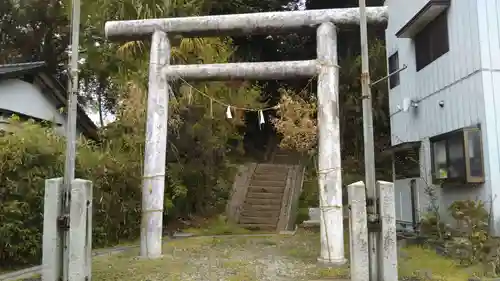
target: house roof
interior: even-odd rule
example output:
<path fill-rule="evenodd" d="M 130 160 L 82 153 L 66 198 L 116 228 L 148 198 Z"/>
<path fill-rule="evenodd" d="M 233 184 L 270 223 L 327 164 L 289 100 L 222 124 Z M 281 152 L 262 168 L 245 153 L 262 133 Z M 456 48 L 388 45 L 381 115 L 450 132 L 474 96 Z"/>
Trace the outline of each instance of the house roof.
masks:
<path fill-rule="evenodd" d="M 416 148 L 421 146 L 421 141 L 411 141 L 409 142 L 403 142 L 396 145 L 390 147 L 381 152 L 384 154 L 392 154 L 396 152 L 409 149 Z"/>
<path fill-rule="evenodd" d="M 7 75 L 13 75 L 24 74 L 30 71 L 31 70 L 35 70 L 45 66 L 45 62 L 32 62 L 28 63 L 8 64 L 0 65 L 0 76 Z"/>
<path fill-rule="evenodd" d="M 44 61 L 39 61 L 37 62 L 33 62 L 13 64 L 8 64 L 0 65 L 0 79 L 5 78 L 15 78 L 26 75 L 37 75 L 45 86 L 51 89 L 51 91 L 45 91 L 42 93 L 49 95 L 59 103 L 56 107 L 63 107 L 67 108 L 68 103 L 67 92 L 64 86 L 54 77 L 46 72 L 46 65 Z M 97 140 L 97 127 L 93 121 L 88 116 L 80 105 L 78 105 L 77 112 L 77 125 L 87 137 Z"/>
<path fill-rule="evenodd" d="M 428 24 L 435 19 L 442 13 L 448 9 L 451 4 L 451 0 L 429 0 L 426 4 L 422 9 L 418 11 L 416 15 L 407 22 L 395 35 L 399 38 L 411 38 L 415 36 L 419 32 Z"/>

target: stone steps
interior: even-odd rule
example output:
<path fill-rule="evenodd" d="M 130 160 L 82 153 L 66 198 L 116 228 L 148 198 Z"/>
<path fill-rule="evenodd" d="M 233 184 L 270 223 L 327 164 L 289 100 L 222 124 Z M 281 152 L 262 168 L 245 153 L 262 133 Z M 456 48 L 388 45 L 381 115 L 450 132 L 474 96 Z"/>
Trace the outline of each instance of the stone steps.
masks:
<path fill-rule="evenodd" d="M 259 181 L 277 181 L 281 182 L 286 181 L 287 175 L 286 173 L 261 173 L 259 174 L 255 173 L 252 178 L 252 180 Z"/>
<path fill-rule="evenodd" d="M 253 205 L 248 204 L 244 204 L 243 207 L 243 211 L 280 211 L 281 207 L 281 205 L 261 205 L 251 204 Z"/>
<path fill-rule="evenodd" d="M 240 220 L 240 223 L 245 224 L 271 224 L 276 225 L 278 221 L 278 217 L 266 217 L 260 216 L 258 217 L 242 216 Z"/>
<path fill-rule="evenodd" d="M 282 198 L 273 199 L 255 198 L 247 198 L 244 202 L 250 205 L 280 205 L 282 202 Z"/>
<path fill-rule="evenodd" d="M 252 179 L 250 182 L 250 186 L 265 187 L 280 187 L 284 188 L 286 185 L 286 179 L 279 181 L 272 181 L 268 180 L 266 181 L 260 180 L 256 180 Z"/>
<path fill-rule="evenodd" d="M 249 191 L 246 198 L 253 199 L 282 199 L 283 194 L 279 193 L 260 192 L 255 192 Z"/>
<path fill-rule="evenodd" d="M 239 224 L 240 227 L 245 228 L 251 230 L 262 230 L 275 231 L 276 229 L 276 225 L 274 224 Z"/>
<path fill-rule="evenodd" d="M 246 210 L 248 211 L 244 211 L 240 214 L 243 216 L 250 217 L 279 217 L 280 213 L 279 211 L 270 211 L 252 210 Z"/>
<path fill-rule="evenodd" d="M 239 221 L 239 225 L 245 228 L 254 230 L 276 230 L 281 210 L 281 207 L 286 184 L 288 171 L 288 166 L 284 165 L 264 164 L 258 164 L 250 180 L 246 196 L 241 213 Z"/>
<path fill-rule="evenodd" d="M 284 186 L 260 186 L 250 185 L 248 189 L 248 192 L 257 193 L 283 193 L 285 188 Z"/>

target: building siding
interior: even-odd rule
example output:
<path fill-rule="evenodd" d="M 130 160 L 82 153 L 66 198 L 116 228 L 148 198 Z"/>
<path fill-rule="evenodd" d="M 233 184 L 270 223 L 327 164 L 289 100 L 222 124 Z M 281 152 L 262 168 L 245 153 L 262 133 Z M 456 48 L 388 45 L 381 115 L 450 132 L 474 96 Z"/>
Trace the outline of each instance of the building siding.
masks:
<path fill-rule="evenodd" d="M 500 7 L 500 0 L 452 1 L 448 14 L 449 51 L 417 73 L 416 69 L 414 44 L 412 39 L 396 38 L 395 33 L 403 26 L 429 1 L 425 0 L 404 1 L 396 0 L 386 0 L 389 11 L 389 23 L 386 31 L 387 57 L 398 51 L 401 68 L 405 64 L 409 67 L 400 74 L 400 86 L 390 90 L 389 103 L 391 118 L 391 145 L 412 141 L 421 141 L 420 161 L 421 167 L 421 178 L 417 180 L 418 196 L 418 210 L 420 214 L 426 211 L 430 202 L 425 190 L 429 186 L 435 190 L 441 214 L 445 220 L 452 221 L 446 209 L 453 201 L 467 199 L 489 201 L 496 196 L 500 201 L 500 185 L 495 183 L 500 183 L 500 158 L 499 154 L 500 142 L 500 124 L 497 112 L 500 108 L 500 32 L 499 23 Z M 468 186 L 459 186 L 438 188 L 432 185 L 431 164 L 430 137 L 481 123 L 483 138 L 483 149 L 486 180 L 485 184 L 474 187 Z M 409 179 L 394 180 L 396 188 L 401 194 L 398 202 L 400 217 L 404 220 L 411 219 L 411 210 L 403 210 L 405 206 L 409 206 Z M 494 230 L 500 234 L 500 204 L 493 204 Z M 405 97 L 418 102 L 418 107 L 402 113 L 401 107 Z M 440 101 L 444 101 L 444 107 L 439 106 Z"/>
<path fill-rule="evenodd" d="M 499 153 L 500 145 L 500 111 L 500 41 L 500 30 L 499 26 L 500 4 L 500 0 L 476 0 L 477 8 L 479 31 L 478 31 L 481 52 L 480 57 L 482 69 L 481 74 L 484 91 L 484 101 L 485 123 L 483 134 L 484 152 L 486 165 L 486 181 L 485 185 L 491 193 L 485 195 L 485 201 L 494 203 L 490 207 L 493 214 L 493 228 L 496 234 L 500 234 L 500 204 L 494 201 L 500 200 L 500 157 Z"/>
<path fill-rule="evenodd" d="M 409 67 L 400 73 L 400 85 L 390 91 L 390 105 L 392 140 L 393 145 L 407 141 L 417 141 L 423 138 L 447 132 L 482 121 L 483 100 L 479 96 L 478 86 L 481 82 L 480 73 L 481 66 L 477 14 L 477 8 L 473 1 L 453 1 L 448 13 L 448 23 L 450 50 L 445 54 L 418 72 L 416 70 L 414 43 L 412 39 L 397 39 L 395 33 L 421 9 L 429 1 L 407 1 L 389 0 L 389 23 L 386 31 L 387 51 L 388 56 L 398 51 L 400 60 L 400 68 L 404 63 Z M 405 97 L 419 102 L 418 109 L 403 113 L 400 108 Z M 438 104 L 439 100 L 445 100 L 445 108 L 440 108 Z"/>
<path fill-rule="evenodd" d="M 64 134 L 64 129 L 66 126 L 66 122 L 65 118 L 58 110 L 55 105 L 55 101 L 50 99 L 47 95 L 43 94 L 39 88 L 35 85 L 18 79 L 10 79 L 8 80 L 0 81 L 0 109 L 8 110 L 21 113 L 29 116 L 48 121 L 57 123 L 63 125 L 55 129 L 61 134 Z M 81 133 L 79 130 L 77 133 Z"/>

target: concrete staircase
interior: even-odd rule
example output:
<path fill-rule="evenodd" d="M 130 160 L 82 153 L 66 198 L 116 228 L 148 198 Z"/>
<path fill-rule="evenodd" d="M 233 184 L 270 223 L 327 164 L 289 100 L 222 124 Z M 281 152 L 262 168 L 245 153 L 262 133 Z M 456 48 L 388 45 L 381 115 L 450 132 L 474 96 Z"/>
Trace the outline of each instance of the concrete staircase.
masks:
<path fill-rule="evenodd" d="M 241 226 L 249 229 L 262 230 L 276 230 L 277 228 L 281 213 L 289 169 L 286 165 L 262 164 L 257 164 L 249 183 L 246 196 L 238 222 Z"/>
<path fill-rule="evenodd" d="M 296 153 L 292 153 L 288 151 L 284 150 L 280 148 L 278 148 L 273 151 L 270 161 L 274 164 L 293 165 L 299 164 L 300 160 L 300 156 Z"/>
<path fill-rule="evenodd" d="M 282 150 L 270 141 L 269 147 L 264 160 L 266 163 L 248 163 L 240 166 L 234 182 L 232 191 L 226 212 L 229 220 L 245 228 L 253 230 L 292 231 L 295 229 L 295 224 L 296 210 L 298 207 L 298 202 L 302 188 L 304 173 L 304 168 L 301 164 L 300 157 L 297 153 Z"/>

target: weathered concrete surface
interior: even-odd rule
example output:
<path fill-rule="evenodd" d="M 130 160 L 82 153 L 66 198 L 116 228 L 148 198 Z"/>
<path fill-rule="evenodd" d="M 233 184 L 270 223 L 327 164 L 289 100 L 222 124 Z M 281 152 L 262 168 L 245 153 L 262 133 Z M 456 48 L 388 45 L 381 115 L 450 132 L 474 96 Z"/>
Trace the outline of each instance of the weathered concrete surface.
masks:
<path fill-rule="evenodd" d="M 280 231 L 289 230 L 287 231 L 292 231 L 296 229 L 295 223 L 296 219 L 299 200 L 302 191 L 303 181 L 305 170 L 304 166 L 300 165 L 290 165 L 287 177 L 287 181 L 285 191 L 283 198 L 281 210 L 277 230 Z"/>
<path fill-rule="evenodd" d="M 365 183 L 359 181 L 348 186 L 348 190 L 350 209 L 350 225 L 349 229 L 350 233 L 350 262 L 351 276 L 352 280 L 361 281 L 369 281 L 370 277 L 370 272 L 368 236 L 366 200 Z"/>
<path fill-rule="evenodd" d="M 62 194 L 63 190 L 62 188 L 63 178 L 54 178 L 45 180 L 44 207 L 42 249 L 42 263 L 43 267 L 40 267 L 44 280 L 57 280 L 59 277 L 61 269 L 62 258 L 62 254 L 61 250 L 63 245 L 62 241 L 62 237 L 57 224 L 57 217 L 61 215 L 62 201 Z M 31 273 L 29 270 L 27 274 Z"/>
<path fill-rule="evenodd" d="M 303 77 L 311 77 L 316 75 L 320 66 L 317 64 L 316 60 L 307 60 L 303 61 L 289 61 L 267 62 L 228 63 L 220 64 L 200 64 L 178 65 L 169 65 L 163 68 L 162 73 L 166 76 L 168 80 L 175 80 L 179 78 L 188 80 L 213 81 L 217 81 L 237 80 L 242 79 L 249 80 L 253 79 L 258 80 L 274 80 L 295 79 Z"/>
<path fill-rule="evenodd" d="M 88 243 L 92 241 L 91 225 L 87 223 L 92 220 L 91 206 L 92 196 L 92 190 L 93 186 L 91 181 L 79 179 L 75 179 L 72 184 L 71 189 L 71 199 L 70 206 L 69 253 L 68 276 L 68 281 L 76 281 L 91 280 L 91 247 Z"/>
<path fill-rule="evenodd" d="M 279 230 L 280 216 L 283 210 L 282 206 L 286 191 L 291 186 L 287 186 L 287 180 L 290 169 L 288 165 L 264 164 L 259 162 L 250 180 L 246 197 L 242 206 L 242 211 L 238 223 L 242 227 L 254 230 L 264 230 L 275 231 Z"/>
<path fill-rule="evenodd" d="M 395 201 L 394 184 L 391 182 L 377 181 L 380 208 L 381 224 L 381 232 L 379 244 L 380 254 L 381 280 L 388 281 L 398 281 L 397 239 L 396 226 Z"/>
<path fill-rule="evenodd" d="M 128 40 L 146 38 L 156 30 L 162 30 L 172 36 L 179 35 L 186 37 L 239 35 L 248 34 L 262 34 L 285 33 L 298 29 L 316 27 L 322 23 L 327 22 L 331 22 L 337 25 L 355 24 L 359 24 L 360 18 L 359 8 L 346 8 L 344 9 L 332 9 L 278 12 L 255 13 L 214 16 L 183 17 L 175 18 L 152 19 L 119 21 L 110 21 L 105 23 L 105 33 L 107 38 L 117 40 Z M 386 24 L 388 16 L 386 7 L 370 7 L 366 9 L 367 15 L 367 21 L 372 24 Z"/>
<path fill-rule="evenodd" d="M 245 199 L 247 194 L 248 187 L 253 174 L 257 166 L 257 163 L 247 163 L 244 165 L 240 165 L 234 180 L 232 189 L 226 209 L 226 213 L 228 217 L 228 220 L 234 223 L 238 223 L 240 217 L 241 209 L 244 204 Z"/>
<path fill-rule="evenodd" d="M 140 252 L 142 257 L 155 258 L 160 257 L 162 253 L 162 243 L 164 195 L 165 177 L 166 170 L 165 161 L 166 163 L 168 111 L 169 97 L 171 89 L 166 78 L 161 72 L 162 67 L 170 62 L 171 50 L 169 41 L 166 33 L 156 30 L 153 34 L 151 47 L 149 69 L 149 78 L 147 102 L 147 111 L 146 134 L 144 160 L 144 174 L 142 190 L 142 213 L 143 215 L 141 223 L 141 248 Z"/>
<path fill-rule="evenodd" d="M 317 59 L 322 66 L 318 78 L 318 124 L 319 132 L 318 143 L 319 151 L 318 155 L 320 206 L 321 210 L 320 227 L 321 252 L 318 261 L 324 264 L 337 265 L 344 264 L 346 260 L 344 254 L 343 218 L 342 195 L 342 185 L 340 139 L 339 110 L 339 69 L 335 66 L 338 62 L 337 51 L 337 33 L 336 28 L 330 21 L 320 25 L 317 31 Z"/>

